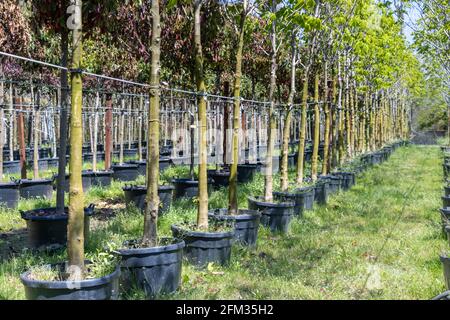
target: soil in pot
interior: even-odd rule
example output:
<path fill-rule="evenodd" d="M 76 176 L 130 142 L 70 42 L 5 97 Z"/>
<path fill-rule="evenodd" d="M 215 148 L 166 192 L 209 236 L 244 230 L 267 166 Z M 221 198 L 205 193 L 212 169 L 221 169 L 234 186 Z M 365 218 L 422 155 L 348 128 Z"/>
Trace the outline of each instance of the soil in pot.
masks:
<path fill-rule="evenodd" d="M 261 214 L 261 223 L 265 226 L 269 227 L 272 232 L 288 233 L 290 223 L 294 214 L 295 202 L 265 202 L 262 197 L 258 197 L 254 198 L 250 197 L 249 196 L 248 201 L 249 208 L 253 210 L 258 210 Z"/>
<path fill-rule="evenodd" d="M 198 180 L 193 180 L 189 178 L 175 178 L 177 179 L 172 179 L 171 183 L 173 184 L 175 188 L 174 193 L 174 199 L 187 198 L 193 198 L 198 196 L 198 187 L 199 183 Z"/>
<path fill-rule="evenodd" d="M 238 164 L 237 171 L 237 178 L 238 182 L 242 183 L 246 183 L 251 181 L 253 179 L 254 175 L 257 170 L 257 164 Z"/>
<path fill-rule="evenodd" d="M 5 206 L 8 208 L 12 209 L 16 209 L 18 206 L 20 194 L 19 187 L 19 183 L 13 182 L 9 182 L 11 183 L 0 183 L 0 206 Z"/>
<path fill-rule="evenodd" d="M 443 268 L 444 277 L 447 290 L 450 290 L 450 257 L 448 256 L 441 256 L 440 258 Z"/>
<path fill-rule="evenodd" d="M 125 186 L 123 188 L 125 196 L 125 200 L 126 204 L 132 203 L 143 212 L 145 210 L 146 202 L 147 186 Z M 158 188 L 158 193 L 160 200 L 160 208 L 159 213 L 162 214 L 166 212 L 170 209 L 172 203 L 174 187 L 170 185 L 160 185 Z"/>
<path fill-rule="evenodd" d="M 118 250 L 121 260 L 121 278 L 122 288 L 128 290 L 134 284 L 143 289 L 148 297 L 152 298 L 160 294 L 167 294 L 176 291 L 180 285 L 181 281 L 183 250 L 185 243 L 183 240 L 171 238 L 163 238 L 156 247 L 141 247 L 138 241 L 129 241 L 125 243 L 125 248 Z"/>
<path fill-rule="evenodd" d="M 137 179 L 139 175 L 138 165 L 136 164 L 124 164 L 120 165 L 114 165 L 112 166 L 113 174 L 113 179 L 116 180 L 126 182 L 133 181 Z"/>
<path fill-rule="evenodd" d="M 20 196 L 25 199 L 40 198 L 51 199 L 53 194 L 53 181 L 48 179 L 41 179 L 35 180 L 23 179 L 19 180 L 19 184 Z"/>
<path fill-rule="evenodd" d="M 172 224 L 171 229 L 174 237 L 184 240 L 186 245 L 184 249 L 184 255 L 191 264 L 200 267 L 204 267 L 211 263 L 215 263 L 221 265 L 225 265 L 229 263 L 231 256 L 231 249 L 234 239 L 234 230 L 220 229 L 222 231 L 215 231 L 213 227 L 207 231 L 191 231 L 195 229 L 190 227 L 173 225 Z"/>
<path fill-rule="evenodd" d="M 254 210 L 249 210 L 239 209 L 236 215 L 228 215 L 228 209 L 216 209 L 209 212 L 209 218 L 213 221 L 228 222 L 234 225 L 234 229 L 235 233 L 234 238 L 237 242 L 243 245 L 252 247 L 256 246 L 257 239 L 260 220 L 261 215 L 258 211 Z"/>
<path fill-rule="evenodd" d="M 213 187 L 217 189 L 228 186 L 229 184 L 230 172 L 227 170 L 208 170 L 208 178 L 210 178 L 212 182 Z"/>
<path fill-rule="evenodd" d="M 20 275 L 20 278 L 25 288 L 25 295 L 27 300 L 114 300 L 119 298 L 119 287 L 120 267 L 115 268 L 113 272 L 104 276 L 93 278 L 89 278 L 79 281 L 68 281 L 64 280 L 65 276 L 65 267 L 66 263 L 45 266 L 41 266 L 39 272 L 32 269 Z M 45 280 L 36 279 L 36 273 L 44 273 L 47 277 L 55 275 L 55 279 Z M 88 270 L 88 278 L 89 276 L 89 261 L 85 264 Z"/>
<path fill-rule="evenodd" d="M 64 214 L 56 214 L 56 208 L 45 208 L 41 209 L 37 209 L 24 212 L 21 212 L 22 219 L 26 220 L 28 233 L 28 243 L 30 248 L 37 249 L 43 248 L 48 249 L 55 249 L 66 245 L 67 239 L 68 208 L 65 208 Z M 92 205 L 84 209 L 85 214 L 84 225 L 85 239 L 88 239 L 89 233 L 90 216 L 94 213 L 94 206 Z"/>

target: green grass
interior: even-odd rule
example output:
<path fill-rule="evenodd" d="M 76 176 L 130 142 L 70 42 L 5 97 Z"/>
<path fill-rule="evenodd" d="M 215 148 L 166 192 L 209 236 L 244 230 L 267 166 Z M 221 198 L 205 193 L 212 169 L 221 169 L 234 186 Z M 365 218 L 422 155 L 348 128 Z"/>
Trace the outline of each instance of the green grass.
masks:
<path fill-rule="evenodd" d="M 204 270 L 198 270 L 187 263 L 183 265 L 182 286 L 176 293 L 160 298 L 167 299 L 428 299 L 445 290 L 439 254 L 448 250 L 448 244 L 441 232 L 439 211 L 442 188 L 441 155 L 438 147 L 424 147 L 412 146 L 398 149 L 388 162 L 367 171 L 357 179 L 357 185 L 349 191 L 332 196 L 327 206 L 318 206 L 312 211 L 306 213 L 302 219 L 294 219 L 289 235 L 273 235 L 265 228 L 260 229 L 257 249 L 253 250 L 234 245 L 231 264 L 226 267 L 212 265 Z M 143 217 L 136 209 L 116 209 L 117 216 L 98 226 L 92 233 L 86 246 L 87 258 L 102 262 L 104 249 L 119 246 L 123 240 L 140 238 L 143 227 Z M 65 250 L 52 255 L 44 253 L 34 254 L 26 250 L 15 257 L 0 262 L 0 299 L 24 299 L 24 291 L 18 277 L 21 272 L 37 264 L 61 261 L 65 259 Z M 170 235 L 170 224 L 196 220 L 196 200 L 182 200 L 176 202 L 168 213 L 159 219 L 160 236 Z M 265 178 L 258 174 L 252 182 L 239 187 L 239 203 L 242 208 L 247 207 L 247 196 L 261 194 Z M 92 189 L 86 197 L 87 201 L 96 202 L 113 198 L 122 202 L 121 184 L 115 182 L 109 190 Z M 16 223 L 11 221 L 20 221 L 15 212 L 0 211 L 0 230 L 15 228 Z M 212 192 L 210 199 L 210 208 L 227 207 L 227 189 Z M 137 289 L 122 297 L 126 299 L 141 299 L 145 296 Z M 174 173 L 181 174 L 187 173 L 184 167 L 166 172 L 164 180 Z"/>

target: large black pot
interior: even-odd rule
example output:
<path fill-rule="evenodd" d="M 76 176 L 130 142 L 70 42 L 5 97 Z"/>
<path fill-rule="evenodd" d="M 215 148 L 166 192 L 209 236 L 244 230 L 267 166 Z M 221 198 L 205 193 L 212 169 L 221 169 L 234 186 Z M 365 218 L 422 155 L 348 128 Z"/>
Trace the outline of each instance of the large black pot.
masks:
<path fill-rule="evenodd" d="M 199 181 L 197 180 L 192 180 L 188 178 L 175 178 L 177 179 L 172 179 L 171 183 L 173 184 L 175 188 L 174 195 L 174 199 L 187 198 L 193 198 L 198 196 L 199 189 Z"/>
<path fill-rule="evenodd" d="M 113 179 L 115 180 L 127 182 L 136 180 L 138 178 L 139 174 L 138 165 L 136 164 L 124 164 L 120 165 L 114 165 L 112 166 L 113 174 Z"/>
<path fill-rule="evenodd" d="M 30 279 L 30 270 L 20 275 L 20 278 L 25 288 L 25 295 L 27 300 L 114 300 L 119 298 L 119 285 L 120 269 L 118 266 L 114 272 L 106 276 L 100 278 L 77 281 L 43 281 Z M 60 263 L 62 264 L 50 265 L 49 268 L 56 268 L 60 273 L 64 273 L 66 263 Z"/>
<path fill-rule="evenodd" d="M 168 157 L 161 157 L 159 160 L 159 171 L 162 172 L 166 170 L 166 169 L 172 165 L 172 159 Z"/>
<path fill-rule="evenodd" d="M 445 207 L 440 209 L 442 220 L 442 229 L 445 233 L 445 230 L 446 226 L 450 225 L 450 207 Z"/>
<path fill-rule="evenodd" d="M 125 288 L 129 288 L 134 281 L 139 287 L 143 289 L 148 297 L 154 297 L 157 295 L 171 293 L 177 290 L 180 284 L 181 280 L 183 249 L 186 243 L 182 240 L 176 239 L 171 239 L 167 244 L 156 247 L 144 248 L 130 248 L 118 250 L 121 260 L 122 277 Z M 163 239 L 161 240 L 168 241 L 169 239 Z"/>
<path fill-rule="evenodd" d="M 132 149 L 124 149 L 123 152 L 123 156 L 126 157 L 136 157 L 138 153 L 138 149 L 134 148 Z"/>
<path fill-rule="evenodd" d="M 84 192 L 88 191 L 91 187 L 93 184 L 94 179 L 95 181 L 95 174 L 94 172 L 89 170 L 84 170 L 86 171 L 82 171 L 82 187 Z M 70 184 L 70 175 L 66 173 L 65 178 L 65 192 L 69 192 Z M 57 177 L 55 174 L 55 179 L 57 179 Z"/>
<path fill-rule="evenodd" d="M 48 179 L 31 180 L 25 179 L 21 179 L 23 180 L 19 180 L 19 184 L 20 196 L 25 199 L 40 198 L 51 199 L 53 194 L 53 181 Z"/>
<path fill-rule="evenodd" d="M 312 188 L 306 192 L 301 193 L 296 191 L 291 193 L 289 192 L 273 192 L 274 197 L 277 201 L 286 202 L 293 202 L 295 205 L 294 210 L 294 214 L 301 217 L 306 209 L 307 205 L 305 202 L 308 201 L 308 207 L 310 206 L 311 198 L 315 197 Z"/>
<path fill-rule="evenodd" d="M 113 171 L 95 171 L 92 179 L 91 182 L 93 186 L 104 187 L 108 187 L 110 186 L 112 181 Z"/>
<path fill-rule="evenodd" d="M 255 210 L 247 210 L 239 209 L 236 215 L 228 215 L 228 209 L 216 209 L 209 212 L 209 216 L 213 221 L 228 222 L 233 223 L 235 232 L 234 239 L 239 243 L 243 245 L 250 246 L 255 246 L 257 241 L 258 232 L 260 220 L 261 215 Z"/>
<path fill-rule="evenodd" d="M 44 171 L 48 170 L 48 159 L 45 158 L 41 159 L 42 158 L 38 159 L 38 170 L 40 171 Z M 33 160 L 29 160 L 27 164 L 28 168 L 33 168 L 34 164 L 34 162 Z"/>
<path fill-rule="evenodd" d="M 18 206 L 20 194 L 19 187 L 19 183 L 15 182 L 10 182 L 12 183 L 0 183 L 0 205 L 12 209 L 16 209 Z"/>
<path fill-rule="evenodd" d="M 145 210 L 146 201 L 147 187 L 145 186 L 125 186 L 123 188 L 125 196 L 125 200 L 126 204 L 132 203 L 138 208 L 143 211 Z M 173 193 L 174 187 L 170 185 L 160 185 L 158 188 L 158 195 L 160 199 L 160 208 L 159 213 L 163 213 L 170 209 L 172 203 L 173 197 Z"/>
<path fill-rule="evenodd" d="M 48 158 L 46 159 L 48 163 L 48 167 L 50 168 L 54 168 L 58 167 L 59 163 L 59 158 L 57 157 L 53 158 Z"/>
<path fill-rule="evenodd" d="M 208 176 L 212 181 L 212 185 L 216 188 L 225 187 L 229 185 L 230 172 L 226 170 L 208 170 Z"/>
<path fill-rule="evenodd" d="M 39 248 L 44 247 L 57 248 L 66 245 L 67 239 L 68 208 L 65 208 L 64 214 L 56 214 L 56 208 L 44 208 L 42 209 L 37 209 L 24 212 L 21 212 L 22 219 L 26 220 L 28 233 L 28 243 L 30 248 Z M 84 209 L 85 216 L 84 223 L 84 234 L 86 240 L 89 235 L 90 216 L 94 213 L 94 205 L 91 205 Z"/>
<path fill-rule="evenodd" d="M 238 182 L 245 183 L 249 182 L 253 179 L 254 175 L 257 170 L 257 164 L 238 164 L 237 169 L 237 178 Z"/>
<path fill-rule="evenodd" d="M 325 176 L 319 176 L 319 179 L 323 180 L 328 182 L 328 189 L 330 195 L 339 191 L 341 187 L 341 183 L 342 179 L 340 176 L 331 175 L 327 175 Z"/>
<path fill-rule="evenodd" d="M 315 188 L 313 187 L 304 187 L 302 188 L 296 189 L 295 192 L 297 195 L 297 197 L 302 197 L 305 199 L 303 200 L 304 206 L 304 210 L 312 210 L 314 205 L 315 193 Z"/>
<path fill-rule="evenodd" d="M 442 196 L 441 198 L 443 202 L 443 208 L 445 208 L 450 207 L 450 196 Z"/>
<path fill-rule="evenodd" d="M 3 163 L 3 173 L 6 174 L 19 174 L 20 172 L 20 161 L 6 161 L 4 162 Z"/>
<path fill-rule="evenodd" d="M 324 205 L 327 203 L 329 194 L 328 181 L 322 180 L 318 180 L 314 186 L 314 199 L 318 204 L 322 204 Z"/>
<path fill-rule="evenodd" d="M 142 161 L 137 160 L 136 161 L 132 161 L 128 162 L 130 164 L 134 164 L 138 165 L 138 169 L 139 175 L 145 176 L 146 175 L 146 171 L 147 165 L 146 160 L 140 160 Z"/>
<path fill-rule="evenodd" d="M 383 153 L 379 152 L 375 152 L 371 154 L 371 164 L 373 165 L 377 165 L 382 163 L 383 161 L 383 157 L 384 157 Z"/>
<path fill-rule="evenodd" d="M 231 249 L 234 238 L 234 231 L 216 232 L 199 232 L 187 230 L 172 224 L 171 229 L 174 237 L 184 240 L 186 245 L 184 249 L 184 255 L 191 264 L 198 266 L 203 267 L 211 263 L 216 263 L 220 265 L 225 265 L 229 263 L 231 255 Z"/>
<path fill-rule="evenodd" d="M 270 202 L 265 202 L 260 198 L 254 198 L 248 197 L 248 204 L 250 209 L 260 211 L 262 215 L 261 219 L 261 223 L 265 226 L 269 227 L 272 232 L 280 232 L 284 233 L 288 232 L 290 223 L 294 214 L 295 203 L 293 202 L 274 203 Z"/>
<path fill-rule="evenodd" d="M 355 177 L 355 173 L 351 172 L 335 172 L 330 175 L 337 176 L 338 176 L 342 178 L 341 184 L 341 188 L 344 190 L 349 190 L 355 183 L 356 178 Z"/>
<path fill-rule="evenodd" d="M 450 290 L 450 257 L 448 256 L 440 256 L 441 264 L 442 262 L 444 276 L 447 290 Z"/>
<path fill-rule="evenodd" d="M 445 227 L 445 231 L 447 234 L 447 239 L 449 243 L 450 246 L 450 225 L 446 225 Z"/>

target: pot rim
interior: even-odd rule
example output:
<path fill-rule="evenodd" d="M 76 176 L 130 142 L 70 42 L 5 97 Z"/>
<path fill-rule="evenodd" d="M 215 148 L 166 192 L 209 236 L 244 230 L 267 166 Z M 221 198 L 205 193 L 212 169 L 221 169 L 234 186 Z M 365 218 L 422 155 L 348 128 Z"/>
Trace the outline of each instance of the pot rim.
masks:
<path fill-rule="evenodd" d="M 113 251 L 115 253 L 121 256 L 147 255 L 152 254 L 161 253 L 165 253 L 173 251 L 177 251 L 183 249 L 185 246 L 185 241 L 181 239 L 173 237 L 167 237 L 160 239 L 172 239 L 177 242 L 166 245 L 153 247 L 139 248 L 126 248 L 120 249 Z M 134 239 L 130 241 L 135 241 Z"/>
<path fill-rule="evenodd" d="M 102 277 L 98 278 L 81 280 L 79 281 L 54 281 L 34 280 L 28 279 L 30 272 L 29 270 L 21 274 L 20 277 L 21 282 L 27 287 L 34 288 L 57 289 L 65 289 L 78 290 L 86 288 L 95 287 L 103 285 L 109 283 L 120 275 L 120 266 L 118 265 L 112 273 Z M 51 266 L 58 266 L 64 264 L 65 263 L 52 264 L 48 264 Z"/>
<path fill-rule="evenodd" d="M 261 198 L 262 197 L 248 197 L 247 199 L 259 205 L 272 208 L 278 207 L 285 208 L 296 207 L 295 202 L 284 202 L 276 203 L 257 200 Z"/>
<path fill-rule="evenodd" d="M 246 212 L 246 213 L 234 215 L 230 215 L 227 213 L 220 213 L 224 211 L 225 211 L 229 212 L 227 208 L 216 208 L 218 209 L 209 210 L 208 215 L 210 217 L 215 217 L 224 220 L 231 221 L 252 220 L 262 216 L 260 212 L 256 210 L 246 209 L 238 209 L 238 213 L 241 212 Z"/>
<path fill-rule="evenodd" d="M 23 211 L 20 212 L 22 219 L 29 221 L 51 221 L 68 220 L 68 214 L 61 215 L 61 214 L 55 215 L 57 214 L 46 216 L 32 216 L 32 213 L 37 212 L 35 211 L 46 210 L 51 209 L 56 210 L 56 207 L 49 207 L 47 208 L 40 208 L 31 210 Z M 94 213 L 94 208 L 96 207 L 92 204 L 89 206 L 84 208 L 85 217 L 86 216 L 92 216 Z M 68 211 L 68 207 L 65 207 L 65 213 L 67 209 L 67 213 Z"/>
<path fill-rule="evenodd" d="M 219 232 L 210 232 L 194 231 L 188 230 L 179 226 L 175 225 L 177 224 L 172 224 L 171 226 L 171 230 L 173 231 L 177 231 L 182 234 L 189 237 L 206 238 L 214 239 L 223 238 L 231 238 L 234 236 L 235 232 L 234 230 Z"/>

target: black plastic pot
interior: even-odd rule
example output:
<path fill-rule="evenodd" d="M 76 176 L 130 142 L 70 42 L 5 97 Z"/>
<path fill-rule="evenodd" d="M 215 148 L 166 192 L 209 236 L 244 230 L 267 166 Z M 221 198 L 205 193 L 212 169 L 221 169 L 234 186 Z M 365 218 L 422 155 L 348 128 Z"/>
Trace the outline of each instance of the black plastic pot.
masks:
<path fill-rule="evenodd" d="M 318 204 L 322 204 L 324 205 L 327 203 L 329 194 L 328 182 L 323 180 L 318 180 L 314 186 L 314 199 Z"/>
<path fill-rule="evenodd" d="M 230 172 L 226 170 L 208 170 L 208 178 L 210 178 L 212 182 L 212 185 L 216 188 L 225 187 L 229 185 Z"/>
<path fill-rule="evenodd" d="M 305 198 L 303 194 L 284 192 L 273 192 L 274 199 L 278 201 L 285 202 L 293 202 L 295 205 L 294 210 L 294 214 L 301 217 L 302 216 L 305 209 Z"/>
<path fill-rule="evenodd" d="M 171 229 L 174 237 L 184 240 L 186 245 L 184 249 L 184 255 L 190 263 L 196 266 L 203 267 L 211 263 L 216 263 L 220 265 L 225 265 L 229 263 L 231 255 L 231 249 L 234 239 L 234 231 L 216 232 L 199 232 L 187 230 L 172 224 Z"/>
<path fill-rule="evenodd" d="M 48 163 L 48 167 L 50 168 L 54 168 L 58 167 L 59 163 L 59 158 L 55 157 L 57 158 L 48 158 L 46 159 Z"/>
<path fill-rule="evenodd" d="M 319 180 L 320 179 L 324 181 L 327 181 L 328 185 L 328 187 L 329 195 L 337 192 L 340 190 L 342 178 L 339 176 L 331 175 L 328 175 L 324 176 L 319 176 Z"/>
<path fill-rule="evenodd" d="M 51 199 L 53 194 L 53 181 L 48 179 L 31 180 L 25 179 L 21 179 L 23 180 L 19 180 L 19 184 L 20 196 L 25 199 L 40 198 Z"/>
<path fill-rule="evenodd" d="M 40 159 L 42 158 L 38 159 L 38 167 L 39 171 L 44 171 L 48 170 L 48 159 Z M 29 160 L 27 164 L 28 168 L 33 168 L 34 164 L 33 160 Z"/>
<path fill-rule="evenodd" d="M 133 157 L 137 156 L 138 152 L 138 149 L 132 148 L 134 149 L 124 149 L 123 152 L 124 157 Z"/>
<path fill-rule="evenodd" d="M 450 257 L 446 256 L 440 256 L 441 264 L 442 262 L 444 276 L 447 290 L 450 290 Z"/>
<path fill-rule="evenodd" d="M 249 182 L 253 179 L 254 175 L 257 170 L 257 165 L 255 164 L 238 164 L 237 169 L 237 178 L 238 182 L 245 183 Z"/>
<path fill-rule="evenodd" d="M 172 165 L 172 161 L 171 158 L 167 157 L 161 157 L 159 160 L 159 168 L 160 172 L 162 172 L 166 170 L 166 169 Z"/>
<path fill-rule="evenodd" d="M 95 179 L 95 174 L 93 171 L 87 170 L 86 171 L 82 171 L 82 187 L 84 192 L 85 192 L 90 189 L 93 184 L 93 182 Z M 64 186 L 65 188 L 65 192 L 69 192 L 70 184 L 70 175 L 66 173 L 65 178 L 65 182 Z M 55 175 L 55 180 L 57 179 L 57 175 Z"/>
<path fill-rule="evenodd" d="M 146 160 L 139 161 L 137 160 L 135 161 L 131 161 L 127 163 L 131 164 L 135 164 L 138 165 L 138 169 L 139 175 L 145 176 L 146 174 L 146 166 L 147 168 Z"/>
<path fill-rule="evenodd" d="M 173 184 L 175 188 L 174 195 L 174 199 L 187 198 L 193 198 L 198 196 L 199 189 L 198 191 L 199 184 L 198 180 L 192 180 L 188 178 L 175 178 L 177 179 L 172 179 L 171 183 Z"/>
<path fill-rule="evenodd" d="M 119 287 L 120 267 L 117 267 L 113 273 L 100 278 L 77 281 L 42 281 L 30 279 L 30 270 L 20 275 L 20 278 L 25 288 L 25 295 L 27 300 L 113 300 L 118 299 L 119 293 Z M 58 264 L 49 266 L 49 268 L 58 268 L 61 273 L 63 273 L 65 268 L 65 263 Z"/>
<path fill-rule="evenodd" d="M 333 172 L 335 173 L 331 173 L 331 175 L 336 176 L 338 176 L 342 178 L 341 183 L 341 188 L 344 190 L 349 190 L 354 184 L 355 186 L 355 179 L 356 181 L 355 173 L 351 172 Z"/>
<path fill-rule="evenodd" d="M 450 225 L 450 207 L 445 207 L 440 209 L 442 221 L 442 229 L 444 233 L 446 232 L 445 227 L 446 229 L 446 226 Z"/>
<path fill-rule="evenodd" d="M 6 161 L 4 162 L 3 163 L 3 173 L 6 174 L 16 174 L 20 173 L 20 161 Z"/>
<path fill-rule="evenodd" d="M 431 299 L 432 300 L 446 300 L 446 301 L 450 300 L 450 290 L 448 291 L 447 291 Z"/>
<path fill-rule="evenodd" d="M 123 188 L 125 196 L 125 200 L 126 204 L 134 203 L 136 207 L 143 211 L 145 210 L 146 200 L 147 186 L 125 186 Z M 158 188 L 158 193 L 160 200 L 160 208 L 159 213 L 161 214 L 165 212 L 170 209 L 172 203 L 173 197 L 173 193 L 174 187 L 170 185 L 160 185 Z"/>
<path fill-rule="evenodd" d="M 450 207 L 450 196 L 442 196 L 441 198 L 443 202 L 443 208 L 445 208 Z"/>
<path fill-rule="evenodd" d="M 253 210 L 257 210 L 262 213 L 261 219 L 261 223 L 265 226 L 269 227 L 272 232 L 280 232 L 284 233 L 288 232 L 290 223 L 294 214 L 295 202 L 287 202 L 279 203 L 265 202 L 260 198 L 253 198 L 249 197 L 248 202 L 249 208 Z"/>
<path fill-rule="evenodd" d="M 236 215 L 228 215 L 228 209 L 216 209 L 209 212 L 209 216 L 211 220 L 215 221 L 226 222 L 230 222 L 234 224 L 234 232 L 235 230 L 234 238 L 237 242 L 243 245 L 252 247 L 256 245 L 258 234 L 259 225 L 261 216 L 259 212 L 255 210 L 247 210 L 239 209 Z"/>
<path fill-rule="evenodd" d="M 143 289 L 148 297 L 154 297 L 159 294 L 164 294 L 171 293 L 177 290 L 180 285 L 181 281 L 183 250 L 185 243 L 183 240 L 173 239 L 170 244 L 156 247 L 146 248 L 139 248 L 121 249 L 118 252 L 121 257 L 122 281 L 127 289 L 132 282 L 138 283 L 139 287 Z"/>
<path fill-rule="evenodd" d="M 372 165 L 377 165 L 382 163 L 383 161 L 383 153 L 377 152 L 371 154 L 371 161 Z"/>
<path fill-rule="evenodd" d="M 450 225 L 446 225 L 448 226 L 445 226 L 445 230 L 447 235 L 447 239 L 449 243 L 450 246 Z"/>
<path fill-rule="evenodd" d="M 94 174 L 93 179 L 92 177 L 91 183 L 93 186 L 104 187 L 108 187 L 110 186 L 112 181 L 113 171 L 95 171 Z"/>
<path fill-rule="evenodd" d="M 24 212 L 21 212 L 21 217 L 26 220 L 28 233 L 28 243 L 29 247 L 34 249 L 43 247 L 58 248 L 66 245 L 67 239 L 68 208 L 65 208 L 65 214 L 56 214 L 56 208 L 44 208 L 42 209 L 37 209 Z M 88 239 L 89 235 L 90 216 L 94 214 L 94 205 L 91 205 L 84 209 L 85 216 L 84 223 L 84 233 L 85 239 Z"/>
<path fill-rule="evenodd" d="M 445 195 L 446 197 L 450 196 L 450 186 L 444 186 Z"/>
<path fill-rule="evenodd" d="M 10 182 L 12 183 L 0 183 L 0 205 L 12 209 L 16 209 L 18 205 L 19 201 L 20 193 L 19 188 L 19 184 L 15 182 Z"/>
<path fill-rule="evenodd" d="M 113 174 L 113 179 L 116 180 L 126 182 L 133 181 L 137 179 L 139 175 L 138 165 L 136 164 L 124 164 L 120 165 L 114 165 L 112 166 Z"/>
<path fill-rule="evenodd" d="M 304 206 L 304 210 L 312 210 L 314 206 L 315 192 L 315 188 L 313 187 L 304 187 L 302 188 L 296 189 L 295 192 L 297 195 L 297 197 L 302 197 L 305 199 L 303 200 Z"/>

